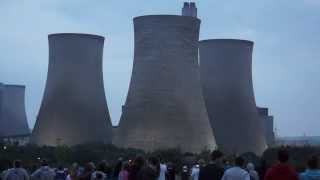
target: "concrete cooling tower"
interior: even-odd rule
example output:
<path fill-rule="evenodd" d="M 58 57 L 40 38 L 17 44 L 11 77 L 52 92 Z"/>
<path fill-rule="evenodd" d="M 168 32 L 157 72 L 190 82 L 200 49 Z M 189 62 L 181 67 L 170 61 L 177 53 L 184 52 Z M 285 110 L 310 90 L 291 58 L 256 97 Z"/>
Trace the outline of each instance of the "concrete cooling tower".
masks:
<path fill-rule="evenodd" d="M 152 15 L 134 18 L 135 48 L 133 67 L 131 80 L 126 102 L 123 108 L 121 119 L 117 133 L 114 140 L 114 144 L 123 147 L 139 148 L 148 151 L 159 149 L 174 148 L 179 148 L 183 151 L 194 152 L 198 152 L 206 148 L 215 148 L 215 141 L 208 118 L 201 90 L 200 74 L 197 60 L 198 56 L 198 43 L 200 20 L 192 17 L 168 15 Z"/>
<path fill-rule="evenodd" d="M 269 111 L 268 108 L 257 107 L 259 114 L 260 117 L 263 125 L 266 141 L 268 146 L 271 147 L 275 145 L 275 141 L 274 124 L 274 117 L 269 115 Z"/>
<path fill-rule="evenodd" d="M 254 152 L 258 154 L 262 153 L 266 146 L 262 125 L 257 112 L 253 88 L 252 77 L 252 60 L 253 42 L 243 40 L 221 39 L 207 40 L 201 41 L 199 45 L 200 55 L 200 64 L 201 78 L 203 87 L 203 91 L 207 109 L 212 127 L 215 135 L 218 147 L 226 152 L 233 153 Z"/>
<path fill-rule="evenodd" d="M 112 128 L 105 95 L 103 82 L 102 61 L 103 53 L 104 37 L 94 35 L 82 34 L 72 34 L 66 33 L 64 34 L 55 34 L 49 35 L 49 66 L 47 80 L 44 95 L 33 133 L 32 142 L 41 145 L 51 145 L 53 146 L 62 144 L 71 146 L 72 145 L 95 142 L 111 143 Z"/>
<path fill-rule="evenodd" d="M 25 108 L 25 86 L 15 85 L 8 85 L 0 84 L 0 137 L 6 137 L 15 136 L 26 135 L 30 134 L 30 130 L 28 126 L 27 118 Z"/>

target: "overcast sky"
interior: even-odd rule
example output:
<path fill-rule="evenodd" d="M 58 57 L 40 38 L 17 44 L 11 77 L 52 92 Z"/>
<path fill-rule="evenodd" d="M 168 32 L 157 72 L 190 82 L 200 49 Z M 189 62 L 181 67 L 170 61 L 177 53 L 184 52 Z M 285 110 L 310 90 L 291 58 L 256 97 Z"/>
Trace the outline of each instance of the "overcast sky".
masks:
<path fill-rule="evenodd" d="M 320 135 L 320 104 L 319 100 L 320 86 L 320 0 L 198 0 L 197 2 L 199 17 L 202 21 L 200 39 L 215 38 L 240 38 L 255 41 L 253 65 L 253 76 L 257 105 L 269 107 L 271 112 L 275 117 L 275 124 L 280 136 L 309 135 Z M 0 82 L 12 84 L 22 84 L 27 86 L 26 93 L 26 104 L 29 126 L 33 128 L 43 94 L 47 72 L 48 60 L 48 48 L 47 35 L 51 33 L 68 32 L 89 33 L 101 35 L 106 37 L 104 53 L 104 78 L 108 104 L 113 123 L 117 125 L 121 112 L 121 107 L 125 100 L 131 74 L 133 55 L 133 27 L 132 18 L 136 16 L 154 14 L 179 14 L 184 1 L 178 0 L 132 0 L 128 1 L 114 0 L 0 0 Z"/>

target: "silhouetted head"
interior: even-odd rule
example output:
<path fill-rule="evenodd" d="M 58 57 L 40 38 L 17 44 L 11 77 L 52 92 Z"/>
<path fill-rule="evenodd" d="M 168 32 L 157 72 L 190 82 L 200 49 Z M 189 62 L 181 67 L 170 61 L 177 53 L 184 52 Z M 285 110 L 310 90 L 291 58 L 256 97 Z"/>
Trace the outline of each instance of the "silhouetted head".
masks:
<path fill-rule="evenodd" d="M 281 163 L 285 163 L 288 162 L 289 158 L 289 154 L 287 150 L 283 149 L 282 149 L 278 151 L 278 159 Z"/>
<path fill-rule="evenodd" d="M 235 160 L 235 165 L 239 167 L 243 167 L 245 162 L 244 158 L 243 158 L 239 156 L 239 158 L 238 156 Z"/>
<path fill-rule="evenodd" d="M 59 165 L 57 169 L 60 171 L 64 170 L 63 166 L 61 165 Z"/>
<path fill-rule="evenodd" d="M 307 164 L 308 168 L 312 170 L 318 169 L 319 165 L 319 162 L 317 161 L 319 161 L 317 156 L 312 156 L 308 159 Z"/>
<path fill-rule="evenodd" d="M 138 169 L 143 167 L 145 163 L 145 161 L 143 157 L 142 156 L 138 156 L 134 161 L 134 167 L 135 165 Z"/>
<path fill-rule="evenodd" d="M 105 172 L 107 168 L 107 165 L 105 161 L 103 161 L 99 163 L 97 167 L 97 170 L 100 171 Z"/>
<path fill-rule="evenodd" d="M 163 158 L 160 156 L 158 156 L 158 159 L 160 163 L 164 163 L 165 162 Z"/>
<path fill-rule="evenodd" d="M 41 166 L 48 166 L 49 165 L 46 159 L 43 159 L 41 162 Z"/>
<path fill-rule="evenodd" d="M 215 161 L 223 157 L 223 153 L 222 152 L 218 150 L 214 150 L 211 154 L 211 160 L 214 161 Z"/>
<path fill-rule="evenodd" d="M 155 169 L 157 172 L 158 177 L 160 174 L 160 162 L 158 158 L 154 157 L 150 157 L 148 160 L 148 164 L 155 168 Z"/>
<path fill-rule="evenodd" d="M 21 168 L 22 164 L 23 163 L 19 160 L 15 160 L 13 164 L 14 168 Z"/>
<path fill-rule="evenodd" d="M 160 163 L 159 159 L 155 157 L 152 157 L 148 158 L 148 163 L 154 166 L 158 166 Z"/>

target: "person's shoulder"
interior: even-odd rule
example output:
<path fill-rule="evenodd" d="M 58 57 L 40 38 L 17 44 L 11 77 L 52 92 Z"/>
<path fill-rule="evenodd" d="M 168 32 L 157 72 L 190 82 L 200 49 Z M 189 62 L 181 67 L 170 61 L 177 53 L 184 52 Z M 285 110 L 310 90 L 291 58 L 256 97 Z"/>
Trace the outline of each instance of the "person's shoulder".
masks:
<path fill-rule="evenodd" d="M 270 167 L 269 167 L 266 172 L 267 173 L 273 173 L 277 168 L 278 170 L 278 165 L 274 165 Z"/>
<path fill-rule="evenodd" d="M 273 167 L 271 167 L 267 169 L 265 175 L 264 179 L 267 179 L 271 177 L 272 175 L 273 177 L 273 170 L 271 168 Z"/>
<path fill-rule="evenodd" d="M 234 167 L 232 167 L 224 171 L 226 175 L 227 174 L 228 174 L 233 172 L 237 169 Z"/>
<path fill-rule="evenodd" d="M 297 175 L 298 174 L 296 170 L 293 166 L 287 165 L 287 168 L 290 173 L 294 175 Z"/>
<path fill-rule="evenodd" d="M 303 172 L 299 174 L 299 179 L 304 180 L 307 175 L 307 172 Z"/>
<path fill-rule="evenodd" d="M 15 168 L 12 168 L 8 169 L 2 172 L 5 173 L 9 173 L 13 171 L 14 169 Z"/>
<path fill-rule="evenodd" d="M 231 167 L 225 171 L 231 171 L 240 170 L 238 169 L 242 170 L 243 169 L 235 166 L 233 167 Z"/>
<path fill-rule="evenodd" d="M 17 168 L 17 169 L 22 171 L 26 171 L 26 169 L 21 167 L 22 168 Z"/>
<path fill-rule="evenodd" d="M 267 170 L 266 175 L 267 176 L 271 177 L 277 174 L 282 173 L 286 173 L 291 175 L 297 177 L 297 174 L 294 168 L 288 165 L 279 163 L 277 164 L 276 164 L 272 166 Z"/>
<path fill-rule="evenodd" d="M 211 171 L 209 170 L 213 168 L 212 164 L 208 164 L 200 168 L 200 172 L 201 170 L 202 172 L 205 171 Z"/>
<path fill-rule="evenodd" d="M 1 175 L 5 174 L 9 171 L 7 170 L 2 170 L 4 171 L 0 172 L 0 178 L 1 176 Z"/>
<path fill-rule="evenodd" d="M 39 173 L 44 171 L 44 169 L 45 168 L 41 167 L 37 169 L 36 169 L 35 173 Z"/>
<path fill-rule="evenodd" d="M 250 176 L 249 172 L 244 169 L 240 168 L 242 169 L 240 170 L 243 175 L 246 176 Z"/>
<path fill-rule="evenodd" d="M 204 167 L 212 168 L 221 169 L 219 168 L 224 169 L 222 167 L 216 164 L 209 164 Z"/>
<path fill-rule="evenodd" d="M 9 175 L 13 173 L 14 172 L 12 168 L 7 170 L 6 170 L 1 173 L 4 175 Z"/>
<path fill-rule="evenodd" d="M 30 176 L 34 176 L 39 173 L 40 170 L 38 169 L 36 170 L 30 174 L 32 175 Z"/>
<path fill-rule="evenodd" d="M 228 169 L 224 172 L 227 174 L 233 174 L 233 173 L 245 175 L 249 175 L 249 173 L 245 170 L 239 167 L 232 167 Z"/>
<path fill-rule="evenodd" d="M 43 174 L 51 176 L 55 176 L 56 174 L 55 170 L 50 168 L 45 168 L 47 169 L 43 169 L 41 172 L 41 174 Z"/>
<path fill-rule="evenodd" d="M 299 174 L 299 177 L 302 177 L 307 179 L 307 177 L 312 176 L 312 177 L 316 177 L 318 180 L 320 177 L 320 171 L 318 170 L 311 170 L 313 171 L 309 170 L 306 170 L 306 171 Z"/>
<path fill-rule="evenodd" d="M 160 168 L 163 170 L 166 170 L 167 168 L 168 167 L 164 164 L 160 164 Z"/>
<path fill-rule="evenodd" d="M 256 176 L 259 176 L 259 173 L 256 171 L 251 172 Z M 250 173 L 249 172 L 249 174 L 250 174 Z"/>
<path fill-rule="evenodd" d="M 19 168 L 19 171 L 22 171 L 23 173 L 27 173 L 27 170 L 23 168 Z"/>
<path fill-rule="evenodd" d="M 53 174 L 57 174 L 56 173 L 54 169 L 49 169 L 49 172 Z"/>

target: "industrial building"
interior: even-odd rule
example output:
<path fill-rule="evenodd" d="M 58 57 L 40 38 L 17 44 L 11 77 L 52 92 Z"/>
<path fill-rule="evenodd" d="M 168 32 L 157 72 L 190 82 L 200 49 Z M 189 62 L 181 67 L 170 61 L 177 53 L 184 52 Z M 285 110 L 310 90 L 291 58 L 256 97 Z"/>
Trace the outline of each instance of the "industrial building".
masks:
<path fill-rule="evenodd" d="M 244 40 L 228 39 L 214 39 L 212 40 L 204 40 L 199 43 L 201 78 L 204 97 L 211 124 L 216 140 L 218 147 L 224 151 L 231 153 L 236 153 L 253 152 L 260 154 L 267 148 L 263 128 L 257 111 L 253 87 L 252 80 L 252 62 L 253 42 Z"/>
<path fill-rule="evenodd" d="M 8 138 L 18 136 L 30 136 L 30 130 L 28 126 L 27 118 L 25 108 L 25 86 L 19 85 L 9 85 L 0 83 L 0 139 Z"/>
<path fill-rule="evenodd" d="M 275 145 L 275 141 L 274 124 L 274 117 L 270 115 L 269 114 L 269 108 L 257 107 L 260 118 L 263 124 L 264 131 L 267 145 L 269 146 L 267 147 L 271 147 Z"/>
<path fill-rule="evenodd" d="M 68 145 L 70 146 L 79 144 L 96 142 L 111 143 L 112 137 L 112 128 L 104 90 L 102 66 L 102 62 L 104 41 L 104 37 L 86 34 L 60 33 L 62 34 L 53 34 L 49 35 L 49 65 L 46 86 L 40 109 L 31 139 L 33 143 L 40 145 L 49 145 L 53 146 L 60 145 Z"/>
<path fill-rule="evenodd" d="M 197 17 L 197 8 L 195 2 L 185 2 L 183 7 L 181 16 L 173 15 L 153 15 L 141 16 L 134 18 L 134 56 L 132 74 L 126 101 L 122 108 L 122 114 L 118 126 L 112 127 L 104 89 L 102 64 L 103 60 L 104 37 L 90 34 L 64 33 L 49 35 L 49 61 L 46 85 L 41 105 L 31 137 L 31 143 L 53 146 L 64 145 L 70 146 L 87 143 L 112 143 L 119 147 L 141 149 L 147 151 L 152 151 L 162 149 L 179 148 L 184 152 L 198 153 L 206 149 L 212 150 L 218 148 L 227 153 L 237 154 L 247 152 L 254 152 L 259 155 L 269 146 L 273 146 L 275 142 L 275 136 L 273 130 L 273 116 L 269 115 L 267 108 L 260 108 L 256 106 L 252 78 L 252 56 L 254 43 L 246 40 L 230 39 L 214 39 L 199 41 L 200 21 Z M 25 86 L 5 85 L 0 83 L 0 137 L 7 142 L 12 143 L 19 139 L 21 144 L 26 144 L 29 140 L 30 131 L 28 127 L 25 109 Z"/>
<path fill-rule="evenodd" d="M 205 148 L 212 149 L 216 147 L 215 140 L 210 124 L 202 94 L 198 62 L 198 42 L 199 36 L 200 20 L 196 18 L 187 16 L 163 15 L 149 15 L 134 18 L 135 48 L 132 75 L 126 102 L 124 106 L 119 126 L 114 139 L 114 144 L 121 147 L 139 148 L 148 151 L 159 149 L 175 148 L 179 148 L 183 151 L 192 152 L 199 152 Z"/>

